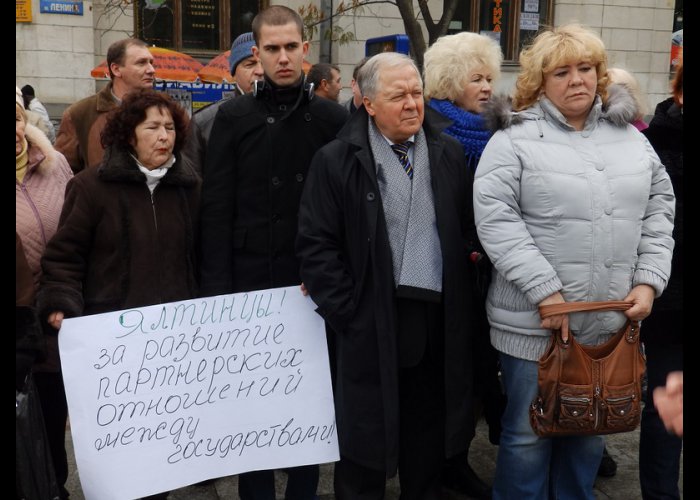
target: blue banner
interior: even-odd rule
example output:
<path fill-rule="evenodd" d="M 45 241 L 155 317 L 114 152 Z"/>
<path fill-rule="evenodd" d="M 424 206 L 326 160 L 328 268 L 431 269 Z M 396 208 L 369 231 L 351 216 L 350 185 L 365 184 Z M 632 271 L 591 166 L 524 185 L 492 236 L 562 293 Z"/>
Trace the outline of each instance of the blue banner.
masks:
<path fill-rule="evenodd" d="M 173 89 L 185 90 L 191 94 L 191 99 L 192 113 L 203 107 L 219 100 L 226 96 L 228 92 L 233 92 L 234 85 L 226 83 L 219 84 L 213 83 L 179 82 L 170 82 L 158 81 L 154 86 L 155 90 L 162 91 Z"/>
<path fill-rule="evenodd" d="M 83 1 L 59 0 L 40 0 L 40 13 L 54 14 L 83 15 Z"/>

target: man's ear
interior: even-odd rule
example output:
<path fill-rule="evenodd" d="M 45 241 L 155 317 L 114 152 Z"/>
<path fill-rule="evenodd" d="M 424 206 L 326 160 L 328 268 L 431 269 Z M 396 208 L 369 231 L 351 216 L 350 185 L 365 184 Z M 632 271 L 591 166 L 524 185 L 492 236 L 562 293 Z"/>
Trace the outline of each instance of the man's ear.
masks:
<path fill-rule="evenodd" d="M 255 57 L 259 59 L 259 54 L 260 52 L 258 47 L 254 45 L 252 48 L 252 53 Z"/>
<path fill-rule="evenodd" d="M 373 105 L 372 102 L 367 96 L 363 96 L 363 100 L 362 98 L 363 104 L 364 104 L 368 114 L 371 116 L 375 116 L 377 111 L 373 109 Z"/>
<path fill-rule="evenodd" d="M 116 62 L 115 64 L 114 62 L 110 64 L 110 69 L 112 74 L 116 77 L 121 77 L 120 67 Z"/>

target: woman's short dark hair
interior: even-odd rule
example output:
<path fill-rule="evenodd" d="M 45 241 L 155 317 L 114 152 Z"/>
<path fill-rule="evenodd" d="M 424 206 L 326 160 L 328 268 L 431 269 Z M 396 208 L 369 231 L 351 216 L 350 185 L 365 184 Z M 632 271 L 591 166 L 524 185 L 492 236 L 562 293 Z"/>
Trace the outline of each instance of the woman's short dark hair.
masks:
<path fill-rule="evenodd" d="M 180 152 L 188 134 L 189 120 L 183 108 L 166 94 L 149 89 L 138 89 L 126 94 L 121 104 L 109 113 L 105 127 L 101 134 L 101 141 L 104 148 L 112 146 L 134 152 L 131 142 L 136 140 L 135 133 L 136 126 L 146 120 L 146 111 L 155 105 L 159 110 L 168 109 L 173 119 L 176 133 L 173 154 Z"/>

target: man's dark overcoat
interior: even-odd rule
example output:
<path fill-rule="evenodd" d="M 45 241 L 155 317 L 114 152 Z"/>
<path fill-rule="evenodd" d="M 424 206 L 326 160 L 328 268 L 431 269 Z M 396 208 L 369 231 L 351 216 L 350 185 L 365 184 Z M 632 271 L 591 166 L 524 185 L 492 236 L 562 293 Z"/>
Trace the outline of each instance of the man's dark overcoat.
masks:
<path fill-rule="evenodd" d="M 346 121 L 347 113 L 339 104 L 317 97 L 309 100 L 306 94 L 301 95 L 301 84 L 287 88 L 275 88 L 266 82 L 265 89 L 256 96 L 249 94 L 228 100 L 221 105 L 215 119 L 209 140 L 203 181 L 201 217 L 202 239 L 201 296 L 208 296 L 299 284 L 299 264 L 294 252 L 299 202 L 313 154 L 333 139 Z M 298 107 L 289 114 L 299 98 Z"/>
<path fill-rule="evenodd" d="M 399 411 L 397 325 L 392 258 L 373 157 L 368 140 L 368 116 L 363 106 L 352 116 L 335 141 L 322 148 L 313 159 L 301 204 L 296 248 L 301 261 L 301 277 L 318 308 L 318 312 L 336 333 L 337 377 L 335 392 L 336 417 L 341 455 L 366 467 L 386 471 L 387 477 L 393 476 L 397 469 L 399 434 Z M 470 283 L 474 270 L 468 262 L 468 254 L 476 241 L 472 209 L 471 174 L 465 165 L 463 148 L 457 141 L 440 132 L 451 122 L 427 108 L 423 125 L 428 144 L 433 195 L 443 261 L 443 298 L 445 334 L 445 447 L 447 457 L 463 451 L 473 434 L 472 410 L 471 341 L 468 304 L 472 304 Z"/>

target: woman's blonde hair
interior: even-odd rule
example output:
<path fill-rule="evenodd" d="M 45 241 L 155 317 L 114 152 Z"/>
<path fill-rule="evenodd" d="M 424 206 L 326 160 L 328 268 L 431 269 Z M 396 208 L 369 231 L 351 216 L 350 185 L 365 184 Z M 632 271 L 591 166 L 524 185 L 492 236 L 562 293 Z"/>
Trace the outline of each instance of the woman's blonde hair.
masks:
<path fill-rule="evenodd" d="M 17 102 L 16 105 L 16 112 L 19 112 L 25 123 L 26 125 L 27 121 L 27 118 L 26 113 L 24 107 L 20 106 Z"/>
<path fill-rule="evenodd" d="M 500 68 L 503 57 L 500 46 L 497 42 L 486 36 L 470 32 L 462 32 L 456 34 L 444 36 L 438 39 L 424 54 L 424 79 L 425 85 L 424 94 L 427 99 L 431 98 L 452 100 L 456 99 L 463 93 L 465 84 L 470 77 L 472 72 L 482 66 L 489 70 L 494 81 L 500 77 Z"/>
<path fill-rule="evenodd" d="M 537 101 L 543 88 L 545 75 L 558 67 L 568 64 L 582 62 L 587 62 L 595 66 L 598 79 L 596 93 L 600 96 L 605 104 L 607 97 L 607 56 L 604 44 L 598 35 L 592 31 L 578 24 L 568 24 L 539 33 L 528 47 L 521 52 L 519 61 L 520 65 L 520 72 L 516 81 L 516 88 L 513 100 L 513 109 L 519 111 L 529 107 Z"/>
<path fill-rule="evenodd" d="M 642 96 L 642 94 L 637 81 L 633 75 L 627 71 L 621 68 L 608 68 L 607 72 L 608 76 L 608 85 L 613 84 L 618 84 L 627 88 L 633 97 L 637 108 L 637 114 L 634 119 L 641 119 L 648 113 L 648 108 Z"/>

